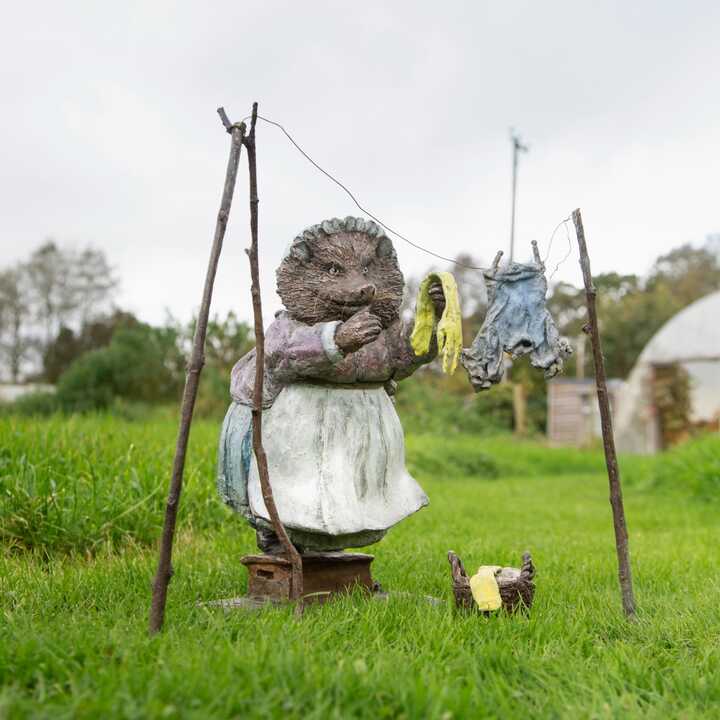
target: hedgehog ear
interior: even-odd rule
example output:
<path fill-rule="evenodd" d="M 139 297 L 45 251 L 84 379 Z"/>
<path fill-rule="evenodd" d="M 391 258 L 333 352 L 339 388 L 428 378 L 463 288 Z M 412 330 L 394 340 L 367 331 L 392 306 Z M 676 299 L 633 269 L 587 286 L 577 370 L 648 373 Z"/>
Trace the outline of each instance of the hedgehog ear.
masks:
<path fill-rule="evenodd" d="M 378 257 L 384 259 L 394 257 L 395 253 L 393 245 L 391 240 L 387 236 L 383 236 L 378 239 L 376 249 L 376 253 Z"/>
<path fill-rule="evenodd" d="M 310 246 L 306 240 L 302 239 L 296 239 L 291 246 L 289 254 L 296 259 L 304 262 L 308 262 L 312 256 L 312 252 Z"/>

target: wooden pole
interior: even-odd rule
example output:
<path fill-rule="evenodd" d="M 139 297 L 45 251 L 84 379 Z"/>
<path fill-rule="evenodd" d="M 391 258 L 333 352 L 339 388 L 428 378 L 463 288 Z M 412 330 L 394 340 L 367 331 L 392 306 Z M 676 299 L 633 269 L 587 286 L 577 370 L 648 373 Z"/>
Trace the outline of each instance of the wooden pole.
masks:
<path fill-rule="evenodd" d="M 576 375 L 577 379 L 584 379 L 585 367 L 585 359 L 586 349 L 585 345 L 586 341 L 586 337 L 583 333 L 577 336 L 576 349 Z"/>
<path fill-rule="evenodd" d="M 618 564 L 619 581 L 624 612 L 628 618 L 634 618 L 636 611 L 633 591 L 628 538 L 619 471 L 614 441 L 604 362 L 599 332 L 596 307 L 596 289 L 593 283 L 580 209 L 576 209 L 572 214 L 579 246 L 580 262 L 585 287 L 589 322 L 583 330 L 590 335 L 605 456 L 609 482 L 610 502 L 612 508 Z"/>
<path fill-rule="evenodd" d="M 303 593 L 302 558 L 290 540 L 280 519 L 274 499 L 270 482 L 266 455 L 262 441 L 262 405 L 264 378 L 264 330 L 259 282 L 258 247 L 258 203 L 255 130 L 257 117 L 257 101 L 253 105 L 249 132 L 244 141 L 247 150 L 249 171 L 251 246 L 247 252 L 250 262 L 252 285 L 251 289 L 254 315 L 254 328 L 256 341 L 255 356 L 256 369 L 254 383 L 252 416 L 253 444 L 263 498 L 274 529 L 291 562 L 292 568 L 291 599 L 297 601 L 296 612 L 301 615 L 303 607 L 302 599 Z"/>
<path fill-rule="evenodd" d="M 513 404 L 514 426 L 514 431 L 517 437 L 524 437 L 527 432 L 527 405 L 525 388 L 521 382 L 516 382 L 512 384 L 513 392 Z"/>
<path fill-rule="evenodd" d="M 208 265 L 202 298 L 193 340 L 193 346 L 187 370 L 181 408 L 181 415 L 162 533 L 157 571 L 154 579 L 149 624 L 150 635 L 159 632 L 163 625 L 168 585 L 173 574 L 171 560 L 177 514 L 182 488 L 184 467 L 191 424 L 201 371 L 204 364 L 204 350 L 210 306 L 216 272 L 230 211 L 245 128 L 243 123 L 231 125 L 221 107 L 218 112 L 227 130 L 231 135 L 231 144 L 220 208 L 217 217 L 214 238 Z"/>

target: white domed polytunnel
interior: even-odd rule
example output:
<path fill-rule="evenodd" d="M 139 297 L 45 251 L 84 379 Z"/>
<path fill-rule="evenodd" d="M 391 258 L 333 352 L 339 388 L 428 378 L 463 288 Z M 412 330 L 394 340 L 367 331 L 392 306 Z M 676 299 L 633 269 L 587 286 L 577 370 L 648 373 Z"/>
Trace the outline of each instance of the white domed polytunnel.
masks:
<path fill-rule="evenodd" d="M 663 369 L 682 367 L 690 381 L 690 405 L 689 420 L 694 424 L 717 424 L 720 413 L 720 290 L 693 303 L 670 319 L 651 339 L 641 354 L 620 395 L 614 426 L 617 446 L 620 451 L 647 454 L 659 451 L 667 444 L 657 404 L 656 384 Z"/>

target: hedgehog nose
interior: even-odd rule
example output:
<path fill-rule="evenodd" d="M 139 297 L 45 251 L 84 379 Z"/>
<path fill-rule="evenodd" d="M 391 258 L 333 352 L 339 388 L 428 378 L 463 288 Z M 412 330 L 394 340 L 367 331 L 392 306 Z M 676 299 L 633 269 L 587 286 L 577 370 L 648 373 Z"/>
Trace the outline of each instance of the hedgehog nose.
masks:
<path fill-rule="evenodd" d="M 376 290 L 374 285 L 370 284 L 366 284 L 358 289 L 358 298 L 363 302 L 368 302 L 372 301 L 375 295 Z"/>

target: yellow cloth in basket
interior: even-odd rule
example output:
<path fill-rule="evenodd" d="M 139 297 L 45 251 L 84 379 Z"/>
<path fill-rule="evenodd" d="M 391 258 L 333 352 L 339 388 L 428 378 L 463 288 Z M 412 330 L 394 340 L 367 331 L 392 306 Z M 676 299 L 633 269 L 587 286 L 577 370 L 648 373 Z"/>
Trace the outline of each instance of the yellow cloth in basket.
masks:
<path fill-rule="evenodd" d="M 501 570 L 500 566 L 481 566 L 478 571 L 470 580 L 470 586 L 472 595 L 480 610 L 487 611 L 493 611 L 498 609 L 502 606 L 502 601 L 497 581 L 495 575 L 496 571 Z"/>

